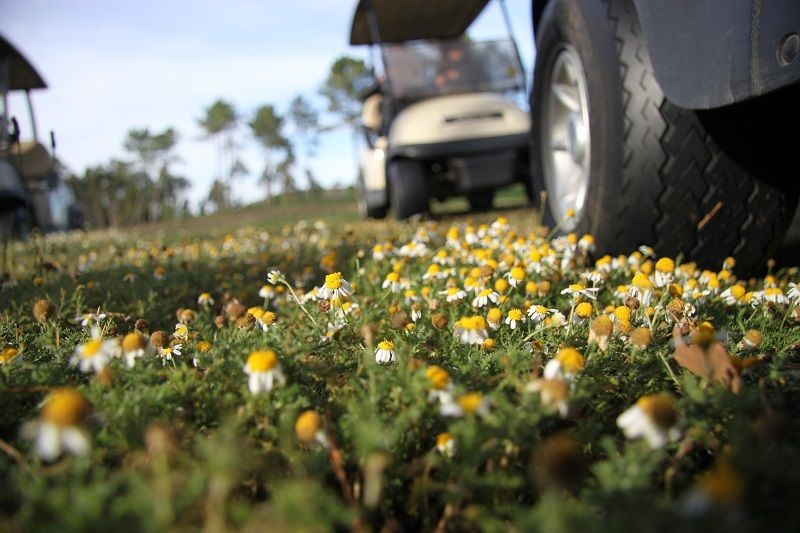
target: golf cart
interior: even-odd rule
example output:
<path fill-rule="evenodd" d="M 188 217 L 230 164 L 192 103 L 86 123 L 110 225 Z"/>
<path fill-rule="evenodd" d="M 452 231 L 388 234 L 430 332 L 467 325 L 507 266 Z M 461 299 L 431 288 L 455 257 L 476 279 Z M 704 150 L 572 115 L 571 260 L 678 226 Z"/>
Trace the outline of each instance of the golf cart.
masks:
<path fill-rule="evenodd" d="M 363 218 L 384 218 L 390 209 L 400 219 L 428 211 L 430 198 L 442 200 L 453 195 L 465 195 L 473 209 L 490 209 L 496 189 L 522 180 L 528 186 L 527 153 L 530 124 L 529 115 L 513 99 L 514 93 L 525 96 L 525 77 L 513 37 L 498 41 L 474 42 L 465 36 L 465 31 L 488 4 L 490 0 L 360 0 L 354 14 L 350 38 L 350 45 L 369 45 L 371 54 L 378 48 L 382 68 L 372 89 L 364 95 L 362 119 L 367 147 L 361 151 L 358 184 L 359 209 Z M 508 17 L 504 4 L 499 1 L 507 24 Z"/>
<path fill-rule="evenodd" d="M 55 148 L 55 138 L 51 131 L 49 151 L 39 140 L 30 94 L 30 90 L 46 88 L 45 82 L 36 70 L 18 50 L 0 35 L 0 235 L 4 240 L 8 238 L 24 238 L 32 227 L 37 227 L 44 232 L 77 228 L 82 226 L 82 214 L 75 201 L 73 193 L 60 177 L 56 160 L 52 153 Z M 17 119 L 9 108 L 9 92 L 23 91 L 28 109 L 31 132 L 25 132 L 29 136 L 24 139 Z"/>

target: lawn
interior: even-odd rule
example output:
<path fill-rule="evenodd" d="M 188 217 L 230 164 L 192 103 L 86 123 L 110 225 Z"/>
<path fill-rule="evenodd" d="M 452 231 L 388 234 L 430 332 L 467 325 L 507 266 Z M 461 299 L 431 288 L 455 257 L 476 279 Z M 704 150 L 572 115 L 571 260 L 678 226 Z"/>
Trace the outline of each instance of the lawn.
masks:
<path fill-rule="evenodd" d="M 469 214 L 458 200 L 436 206 L 432 220 L 359 222 L 351 197 L 250 208 L 151 228 L 41 237 L 11 246 L 0 299 L 0 527 L 4 530 L 351 530 L 701 530 L 799 530 L 800 460 L 800 307 L 797 268 L 782 269 L 759 279 L 737 279 L 733 262 L 703 268 L 642 249 L 620 257 L 597 257 L 591 236 L 553 236 L 523 204 L 519 189 L 499 197 L 500 212 Z"/>

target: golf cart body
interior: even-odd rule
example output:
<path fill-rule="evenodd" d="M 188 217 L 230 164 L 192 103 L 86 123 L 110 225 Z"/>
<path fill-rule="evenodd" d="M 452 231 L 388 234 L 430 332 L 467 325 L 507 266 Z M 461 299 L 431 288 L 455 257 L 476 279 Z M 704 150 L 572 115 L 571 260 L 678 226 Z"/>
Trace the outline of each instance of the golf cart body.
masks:
<path fill-rule="evenodd" d="M 489 208 L 496 189 L 526 179 L 527 148 L 530 125 L 528 113 L 513 98 L 515 93 L 523 94 L 525 81 L 515 43 L 512 39 L 473 43 L 464 37 L 464 32 L 487 4 L 489 0 L 472 0 L 431 2 L 388 0 L 361 0 L 356 10 L 350 40 L 352 45 L 374 45 L 380 47 L 383 69 L 382 77 L 364 99 L 362 119 L 367 145 L 360 154 L 359 205 L 363 217 L 383 218 L 390 207 L 399 219 L 426 211 L 430 198 L 442 199 L 455 195 L 466 195 L 474 208 Z"/>
<path fill-rule="evenodd" d="M 81 213 L 75 202 L 71 189 L 61 180 L 57 163 L 51 152 L 55 146 L 54 137 L 51 132 L 49 149 L 39 140 L 30 94 L 31 90 L 47 88 L 45 82 L 30 62 L 10 43 L 0 35 L 0 228 L 5 236 L 23 237 L 32 226 L 48 231 L 71 229 L 81 225 Z M 24 92 L 30 118 L 31 132 L 20 131 L 18 120 L 9 106 L 9 92 Z"/>

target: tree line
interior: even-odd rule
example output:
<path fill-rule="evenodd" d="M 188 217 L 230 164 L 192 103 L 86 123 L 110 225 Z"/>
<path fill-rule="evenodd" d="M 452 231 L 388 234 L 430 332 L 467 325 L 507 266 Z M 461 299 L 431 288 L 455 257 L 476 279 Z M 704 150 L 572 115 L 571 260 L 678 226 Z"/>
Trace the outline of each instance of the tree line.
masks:
<path fill-rule="evenodd" d="M 236 207 L 232 192 L 235 181 L 251 173 L 240 157 L 243 140 L 243 125 L 248 136 L 259 145 L 263 158 L 262 168 L 258 170 L 258 182 L 264 189 L 266 201 L 272 203 L 279 193 L 283 197 L 299 192 L 296 173 L 301 171 L 306 183 L 305 194 L 320 194 L 324 189 L 308 165 L 315 155 L 322 134 L 341 127 L 349 128 L 357 136 L 360 110 L 360 95 L 373 81 L 373 75 L 361 59 L 343 56 L 336 59 L 319 91 L 326 104 L 326 123 L 322 123 L 321 113 L 308 98 L 297 94 L 283 113 L 273 104 L 263 104 L 250 114 L 242 114 L 232 102 L 221 98 L 207 106 L 197 121 L 205 139 L 215 147 L 214 179 L 206 196 L 199 206 L 201 214 Z M 172 168 L 179 160 L 175 152 L 179 138 L 178 132 L 170 127 L 158 132 L 145 127 L 129 129 L 122 144 L 127 157 L 84 169 L 83 175 L 74 175 L 68 178 L 90 227 L 117 227 L 175 219 L 193 215 L 185 194 L 193 184 L 188 178 L 176 174 Z M 303 168 L 298 169 L 298 150 L 302 155 Z"/>

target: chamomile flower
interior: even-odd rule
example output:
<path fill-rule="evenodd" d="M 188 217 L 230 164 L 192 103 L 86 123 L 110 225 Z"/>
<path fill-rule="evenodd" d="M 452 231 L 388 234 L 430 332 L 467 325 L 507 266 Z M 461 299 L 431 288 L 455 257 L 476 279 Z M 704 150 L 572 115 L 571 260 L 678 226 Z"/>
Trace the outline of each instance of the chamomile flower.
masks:
<path fill-rule="evenodd" d="M 284 384 L 285 378 L 280 367 L 277 356 L 273 350 L 259 350 L 250 353 L 243 368 L 244 372 L 248 375 L 248 388 L 253 395 L 271 391 L 276 384 Z"/>
<path fill-rule="evenodd" d="M 302 442 L 307 444 L 316 443 L 323 447 L 329 447 L 329 442 L 325 433 L 322 427 L 322 420 L 319 414 L 313 410 L 307 410 L 298 416 L 295 425 L 295 432 L 298 439 Z"/>
<path fill-rule="evenodd" d="M 263 331 L 267 331 L 275 325 L 277 320 L 277 316 L 276 313 L 269 311 L 265 311 L 255 318 L 257 322 Z"/>
<path fill-rule="evenodd" d="M 322 287 L 318 289 L 318 294 L 320 298 L 332 300 L 346 300 L 351 297 L 352 287 L 348 281 L 344 279 L 340 272 L 335 272 L 326 276 L 324 284 Z"/>
<path fill-rule="evenodd" d="M 450 432 L 444 432 L 437 435 L 436 440 L 436 450 L 444 456 L 450 458 L 452 458 L 455 454 L 456 449 L 455 444 L 455 438 Z"/>
<path fill-rule="evenodd" d="M 558 411 L 561 417 L 564 418 L 568 415 L 568 392 L 569 388 L 567 383 L 561 379 L 556 378 L 552 379 L 534 379 L 526 386 L 526 390 L 530 392 L 535 392 L 539 394 L 542 404 Z"/>
<path fill-rule="evenodd" d="M 92 313 L 86 313 L 78 316 L 75 320 L 80 323 L 81 326 L 84 327 L 96 325 L 100 323 L 107 317 L 106 313 L 101 312 L 99 308 L 96 312 Z"/>
<path fill-rule="evenodd" d="M 183 323 L 179 323 L 175 325 L 173 336 L 177 339 L 183 341 L 188 340 L 189 334 L 189 330 L 187 326 Z"/>
<path fill-rule="evenodd" d="M 738 305 L 745 305 L 744 297 L 746 293 L 746 289 L 741 285 L 737 284 L 729 287 L 720 293 L 720 299 L 729 306 Z"/>
<path fill-rule="evenodd" d="M 591 299 L 596 299 L 599 288 L 591 287 L 593 288 L 588 288 L 581 284 L 575 284 L 568 285 L 568 287 L 561 291 L 561 294 L 567 294 L 571 296 L 573 300 L 577 300 L 583 297 Z"/>
<path fill-rule="evenodd" d="M 655 287 L 664 287 L 670 284 L 674 280 L 675 263 L 673 260 L 667 257 L 663 257 L 656 262 L 655 267 Z"/>
<path fill-rule="evenodd" d="M 676 426 L 678 419 L 673 399 L 664 394 L 654 394 L 641 397 L 635 404 L 620 415 L 617 419 L 617 424 L 628 439 L 636 439 L 644 437 L 652 449 L 662 448 L 670 440 L 676 440 L 680 434 Z"/>
<path fill-rule="evenodd" d="M 465 316 L 459 319 L 454 326 L 454 334 L 462 344 L 481 345 L 489 337 L 486 328 L 486 322 L 482 316 L 478 315 L 473 316 Z"/>
<path fill-rule="evenodd" d="M 197 302 L 199 306 L 200 305 L 204 307 L 208 307 L 214 305 L 215 301 L 209 292 L 204 292 L 199 295 Z"/>
<path fill-rule="evenodd" d="M 763 292 L 763 297 L 766 302 L 777 305 L 784 305 L 790 303 L 789 299 L 783 292 L 780 288 L 776 287 L 766 287 Z"/>
<path fill-rule="evenodd" d="M 450 417 L 462 417 L 465 415 L 476 415 L 484 416 L 488 415 L 490 405 L 488 399 L 478 392 L 471 392 L 459 396 L 447 403 L 443 402 L 440 406 L 440 415 Z"/>
<path fill-rule="evenodd" d="M 396 362 L 396 356 L 394 348 L 394 343 L 385 339 L 384 341 L 379 342 L 377 347 L 375 350 L 375 358 L 377 363 L 380 364 L 392 362 Z"/>
<path fill-rule="evenodd" d="M 399 272 L 392 271 L 388 273 L 385 279 L 382 284 L 382 289 L 389 289 L 391 293 L 395 293 L 408 288 L 408 283 L 401 279 Z"/>
<path fill-rule="evenodd" d="M 488 312 L 486 318 L 487 323 L 490 329 L 495 330 L 500 327 L 503 316 L 502 311 L 498 308 L 491 308 Z"/>
<path fill-rule="evenodd" d="M 472 304 L 473 307 L 481 308 L 486 306 L 490 300 L 493 303 L 497 303 L 499 300 L 499 295 L 491 289 L 483 289 L 478 292 L 477 296 L 473 299 Z"/>
<path fill-rule="evenodd" d="M 91 339 L 85 343 L 79 345 L 75 350 L 74 354 L 70 360 L 70 365 L 79 367 L 80 371 L 85 373 L 91 370 L 96 373 L 101 371 L 105 367 L 109 360 L 115 353 L 117 346 L 113 340 L 103 339 L 99 327 L 93 326 Z"/>
<path fill-rule="evenodd" d="M 34 441 L 34 446 L 38 455 L 45 461 L 53 461 L 65 452 L 75 455 L 85 455 L 90 450 L 90 440 L 82 426 L 89 413 L 90 405 L 82 394 L 73 388 L 63 388 L 55 391 L 46 401 L 42 409 L 39 420 L 25 425 L 22 431 L 23 436 Z"/>
<path fill-rule="evenodd" d="M 258 295 L 262 298 L 266 300 L 271 300 L 276 297 L 276 293 L 275 289 L 272 285 L 268 284 L 264 284 L 260 289 Z"/>
<path fill-rule="evenodd" d="M 791 282 L 788 285 L 787 297 L 792 300 L 792 305 L 796 306 L 800 305 L 800 287 L 798 287 L 797 283 Z"/>
<path fill-rule="evenodd" d="M 274 269 L 269 271 L 267 276 L 268 282 L 274 285 L 278 284 L 283 278 L 283 275 L 280 270 Z"/>
<path fill-rule="evenodd" d="M 515 266 L 508 271 L 505 276 L 509 283 L 512 287 L 516 287 L 524 282 L 526 275 L 525 269 L 520 266 Z"/>
<path fill-rule="evenodd" d="M 567 347 L 560 350 L 556 356 L 545 365 L 543 374 L 545 379 L 561 379 L 567 381 L 572 380 L 583 368 L 585 364 L 585 359 L 580 352 L 573 348 Z"/>
<path fill-rule="evenodd" d="M 182 344 L 176 343 L 177 344 L 172 344 L 165 347 L 158 347 L 158 356 L 162 358 L 162 363 L 166 364 L 167 361 L 174 363 L 174 357 L 182 355 Z"/>
<path fill-rule="evenodd" d="M 458 287 L 450 287 L 446 289 L 437 293 L 441 296 L 445 296 L 446 301 L 449 303 L 457 302 L 465 298 L 468 295 L 465 291 Z"/>
<path fill-rule="evenodd" d="M 121 354 L 124 359 L 127 368 L 134 368 L 136 359 L 141 357 L 147 354 L 151 347 L 148 339 L 144 336 L 138 333 L 131 333 L 124 336 L 121 343 Z"/>
<path fill-rule="evenodd" d="M 643 306 L 649 306 L 653 298 L 654 291 L 654 287 L 648 276 L 640 272 L 634 275 L 628 291 L 628 296 L 636 298 Z"/>
<path fill-rule="evenodd" d="M 505 324 L 509 325 L 512 330 L 516 329 L 517 325 L 525 320 L 525 316 L 523 312 L 518 308 L 513 308 L 508 311 L 506 318 L 504 321 Z"/>
<path fill-rule="evenodd" d="M 541 322 L 550 315 L 556 311 L 555 309 L 550 309 L 545 307 L 541 305 L 532 305 L 528 308 L 527 313 L 529 317 L 534 324 L 537 324 Z"/>

